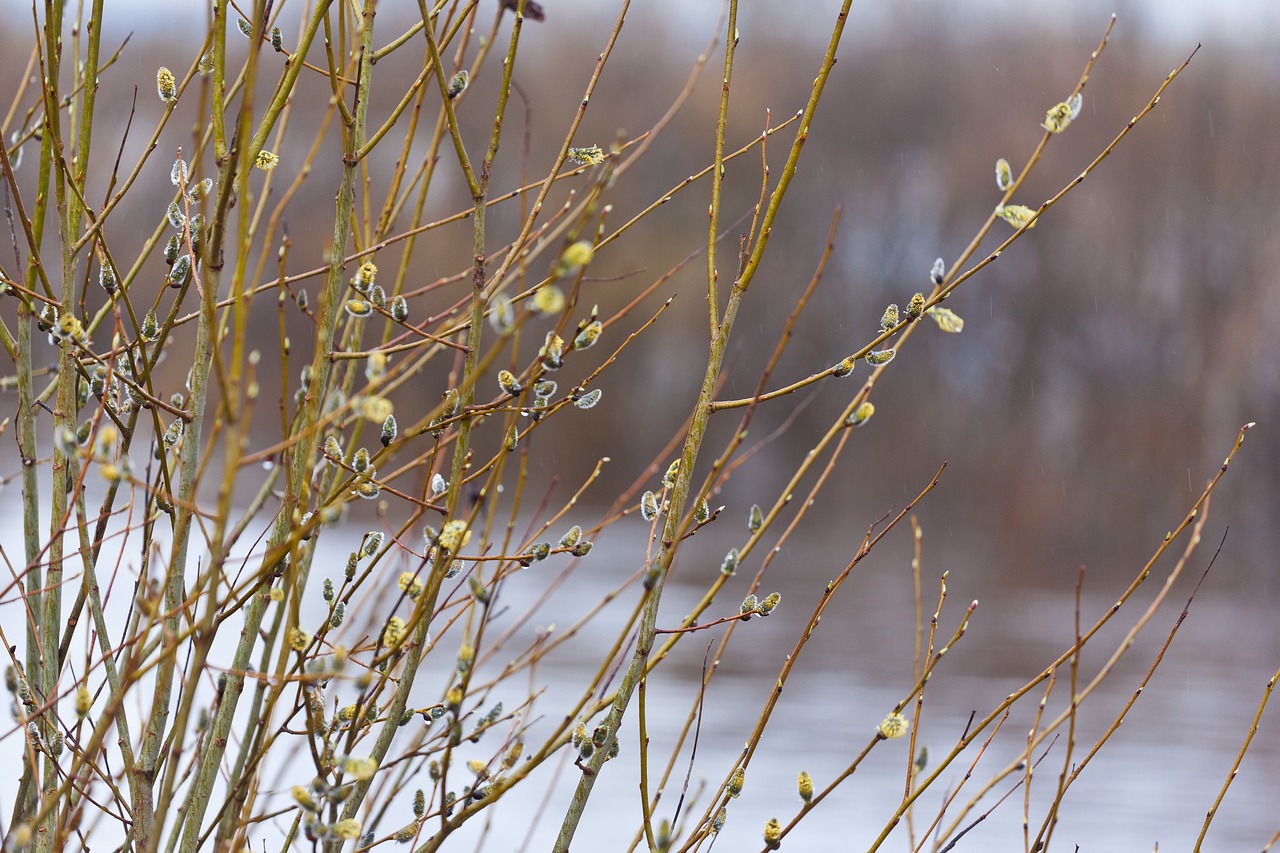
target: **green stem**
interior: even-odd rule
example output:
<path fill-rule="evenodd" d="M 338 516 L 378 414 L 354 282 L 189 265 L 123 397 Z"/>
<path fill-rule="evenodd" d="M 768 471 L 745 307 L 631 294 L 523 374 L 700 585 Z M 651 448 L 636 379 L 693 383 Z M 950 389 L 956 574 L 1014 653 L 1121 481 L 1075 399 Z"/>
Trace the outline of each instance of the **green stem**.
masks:
<path fill-rule="evenodd" d="M 44 102 L 45 132 L 51 139 L 54 162 L 53 178 L 61 254 L 60 317 L 74 316 L 75 255 L 73 247 L 80 208 L 67 188 L 68 179 L 74 179 L 66 165 L 59 109 L 59 79 L 61 67 L 61 30 L 64 12 L 61 2 L 46 1 Z M 58 694 L 58 677 L 61 667 L 58 652 L 62 623 L 61 619 L 66 529 L 70 515 L 68 475 L 73 458 L 55 443 L 52 470 L 53 478 L 50 505 L 50 527 L 45 587 L 39 612 L 40 667 L 38 673 L 40 700 L 50 703 Z M 59 350 L 59 362 L 53 418 L 55 435 L 61 430 L 75 430 L 77 375 L 74 342 L 64 339 Z M 39 853 L 56 848 L 57 808 L 44 808 L 44 815 L 36 834 L 35 848 Z M 58 787 L 58 771 L 56 759 L 45 757 L 41 798 L 50 798 Z M 52 737 L 58 725 L 55 714 L 49 714 L 41 720 L 40 732 L 47 740 Z"/>
<path fill-rule="evenodd" d="M 709 227 L 707 251 L 707 276 L 709 319 L 712 338 L 719 322 L 717 251 L 719 236 L 720 207 L 724 157 L 725 138 L 734 53 L 738 41 L 736 24 L 738 4 L 736 0 L 730 0 L 728 14 L 728 35 L 726 44 L 719 111 L 716 126 L 714 155 L 711 174 L 712 178 L 711 202 L 709 208 Z"/>
<path fill-rule="evenodd" d="M 166 737 L 179 634 L 178 616 L 184 594 L 184 577 L 195 513 L 195 494 L 200 472 L 200 451 L 208 401 L 209 373 L 216 341 L 216 298 L 220 276 L 206 265 L 198 315 L 194 357 L 189 376 L 189 395 L 186 406 L 191 415 L 178 458 L 178 475 L 172 543 L 164 583 L 164 645 L 156 671 L 151 710 L 143 735 L 138 772 L 153 777 L 159 768 L 161 746 Z M 163 826 L 172 800 L 186 716 L 201 680 L 197 677 L 188 678 L 179 700 L 179 715 L 172 728 L 177 755 L 169 754 L 152 820 L 154 826 Z M 217 24 L 226 19 L 226 2 L 221 0 L 213 8 L 215 31 L 213 50 L 215 57 L 213 112 L 215 145 L 221 142 L 224 77 L 219 73 L 225 59 L 225 34 Z M 219 158 L 219 209 L 213 218 L 215 226 L 225 217 L 230 183 L 234 174 L 234 158 Z M 201 673 L 213 637 L 200 631 L 194 637 L 192 658 L 188 664 L 192 673 Z M 140 840 L 140 848 L 150 853 L 159 849 L 160 835 L 153 832 Z M 205 254 L 210 257 L 220 250 L 219 238 L 211 234 Z M 201 271 L 192 269 L 193 281 Z M 180 818 L 175 832 L 183 826 Z"/>
<path fill-rule="evenodd" d="M 352 121 L 344 135 L 343 175 L 336 202 L 333 239 L 334 250 L 325 287 L 321 294 L 312 367 L 314 393 L 305 398 L 296 422 L 295 433 L 304 437 L 292 447 L 285 499 L 267 543 L 267 561 L 258 576 L 264 582 L 279 569 L 279 554 L 297 541 L 291 529 L 308 497 L 307 483 L 318 442 L 316 427 L 324 394 L 318 392 L 328 386 L 330 363 L 326 356 L 335 332 L 345 284 L 344 249 L 349 240 L 359 163 L 354 156 L 363 138 L 371 76 L 373 2 L 367 1 L 363 13 L 356 106 Z M 235 711 L 244 683 L 246 671 L 266 608 L 266 597 L 253 595 L 244 609 L 245 626 L 226 676 L 226 685 L 210 728 L 208 743 L 200 754 L 188 800 L 179 852 L 192 853 L 200 847 L 200 826 L 212 795 L 213 783 L 226 748 Z M 294 588 L 297 580 L 286 569 L 285 594 L 297 596 L 302 591 Z M 315 10 L 315 31 L 331 5 L 331 0 L 325 0 Z M 211 620 L 215 614 L 211 603 L 207 617 Z"/>
<path fill-rule="evenodd" d="M 509 93 L 522 21 L 519 15 L 513 28 L 504 65 L 504 76 L 487 154 L 478 178 L 471 167 L 446 88 L 438 47 L 425 4 L 418 0 L 431 57 L 460 164 L 473 195 L 473 288 L 470 321 L 462 381 L 459 388 L 459 410 L 465 412 L 474 400 L 474 387 L 479 365 L 481 336 L 486 303 L 485 219 L 489 169 L 500 143 L 502 120 Z M 450 559 L 448 554 L 442 554 L 433 567 L 424 591 L 415 607 L 413 633 L 396 690 L 384 715 L 385 722 L 371 751 L 371 758 L 380 763 L 388 752 L 407 704 L 427 643 L 430 615 L 434 610 Z M 446 498 L 447 518 L 455 515 L 465 476 L 473 419 L 464 416 L 459 423 Z M 373 780 L 358 781 L 342 809 L 342 818 L 352 818 L 363 802 Z"/>
<path fill-rule="evenodd" d="M 27 606 L 25 668 L 29 680 L 40 672 L 40 635 L 37 615 L 41 610 L 44 581 L 39 559 L 41 553 L 38 451 L 36 436 L 38 432 L 36 400 L 31 361 L 32 343 L 31 326 L 36 312 L 25 298 L 19 301 L 16 340 L 13 347 L 19 399 L 16 420 L 16 439 L 22 466 L 23 525 L 25 566 L 23 596 Z M 25 230 L 30 254 L 25 273 L 24 283 L 28 291 L 33 291 L 37 280 L 45 278 L 40 253 L 49 198 L 47 191 L 38 193 L 31 221 L 23 215 L 20 196 L 7 150 L 0 144 L 6 181 Z M 29 752 L 23 751 L 23 770 L 14 806 L 12 824 L 30 823 L 38 808 L 36 792 L 38 776 Z M 47 187 L 53 158 L 53 140 L 49 134 L 44 134 L 41 143 L 37 187 Z"/>
<path fill-rule="evenodd" d="M 727 344 L 741 302 L 767 243 L 772 223 L 798 163 L 799 155 L 827 78 L 835 61 L 835 55 L 852 0 L 844 0 L 826 52 L 780 181 L 773 193 L 749 263 L 733 287 L 723 316 L 712 338 L 707 368 L 682 451 L 678 475 L 669 496 L 669 508 L 665 517 L 660 548 L 633 655 L 606 718 L 609 742 L 587 761 L 553 849 L 554 853 L 567 853 L 598 775 L 617 736 L 622 719 L 636 686 L 647 670 L 648 658 L 654 643 L 657 616 L 666 577 L 688 521 L 685 514 L 692 474 L 710 418 L 715 389 L 717 385 Z M 733 38 L 731 31 L 726 52 L 731 54 Z"/>

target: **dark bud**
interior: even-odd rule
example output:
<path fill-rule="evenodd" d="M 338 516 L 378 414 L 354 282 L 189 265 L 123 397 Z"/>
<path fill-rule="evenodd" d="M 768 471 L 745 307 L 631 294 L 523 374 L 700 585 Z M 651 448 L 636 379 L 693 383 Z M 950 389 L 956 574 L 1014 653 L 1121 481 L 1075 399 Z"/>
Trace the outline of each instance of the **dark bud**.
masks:
<path fill-rule="evenodd" d="M 524 14 L 526 18 L 535 21 L 541 21 L 545 20 L 545 13 L 541 4 L 532 0 L 525 0 L 524 9 Z M 502 7 L 515 12 L 518 8 L 518 0 L 501 0 Z"/>

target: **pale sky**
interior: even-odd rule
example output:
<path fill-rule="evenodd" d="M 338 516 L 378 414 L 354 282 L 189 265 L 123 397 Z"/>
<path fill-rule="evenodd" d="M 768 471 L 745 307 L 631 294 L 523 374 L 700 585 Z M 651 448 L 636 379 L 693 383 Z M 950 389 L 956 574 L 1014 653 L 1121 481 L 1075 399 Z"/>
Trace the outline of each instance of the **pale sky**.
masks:
<path fill-rule="evenodd" d="M 1138 28 L 1144 37 L 1178 42 L 1219 41 L 1271 42 L 1280 46 L 1280 3 L 1275 0 L 966 0 L 962 4 L 940 0 L 855 0 L 852 16 L 855 30 L 873 33 L 894 18 L 902 22 L 925 22 L 961 33 L 967 30 L 1018 30 L 1033 21 L 1038 27 L 1087 28 L 1113 11 L 1119 13 L 1121 26 Z M 111 23 L 138 30 L 204 20 L 206 0 L 110 0 L 108 6 L 128 6 L 140 14 L 125 21 L 116 16 Z M 704 28 L 712 25 L 720 9 L 720 0 L 648 0 L 643 4 L 633 4 L 632 13 L 654 10 L 672 24 Z M 614 4 L 593 0 L 544 0 L 549 24 L 589 14 L 613 16 Z M 783 9 L 809 8 L 824 11 L 835 8 L 835 0 L 747 0 L 759 9 L 762 2 L 779 10 L 778 17 L 784 18 Z M 406 0 L 382 0 L 379 11 L 383 14 L 414 10 Z"/>

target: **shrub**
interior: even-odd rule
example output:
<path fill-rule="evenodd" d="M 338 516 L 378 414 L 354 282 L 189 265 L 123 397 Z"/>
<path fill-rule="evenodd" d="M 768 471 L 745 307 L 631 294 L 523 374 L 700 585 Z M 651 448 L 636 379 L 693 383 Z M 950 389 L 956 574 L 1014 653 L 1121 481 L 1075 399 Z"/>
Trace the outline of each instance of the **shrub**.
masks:
<path fill-rule="evenodd" d="M 668 757 L 651 752 L 644 690 L 688 637 L 715 637 L 700 679 L 710 685 L 727 646 L 783 606 L 769 570 L 875 411 L 873 393 L 917 334 L 961 333 L 965 321 L 944 303 L 1067 196 L 1149 113 L 1186 64 L 1169 76 L 1081 175 L 1044 202 L 1027 204 L 1023 181 L 1080 113 L 1084 88 L 1107 37 L 1043 116 L 1044 137 L 1022 166 L 996 161 L 996 202 L 967 248 L 871 318 L 843 357 L 789 383 L 774 378 L 796 319 L 812 299 L 837 237 L 835 216 L 823 258 L 791 305 L 754 392 L 737 398 L 724 392 L 734 325 L 745 302 L 778 299 L 758 274 L 809 136 L 820 128 L 849 3 L 836 16 L 805 104 L 737 149 L 726 141 L 738 31 L 732 2 L 720 47 L 724 82 L 704 167 L 652 191 L 649 204 L 621 223 L 610 200 L 669 119 L 632 138 L 583 139 L 583 120 L 624 24 L 620 13 L 553 155 L 539 158 L 511 141 L 523 42 L 545 14 L 533 0 L 504 0 L 488 24 L 479 5 L 442 2 L 402 29 L 385 33 L 372 0 L 359 4 L 257 4 L 251 22 L 219 0 L 208 32 L 173 40 L 135 106 L 98 97 L 100 75 L 115 73 L 101 18 L 53 20 L 36 34 L 35 74 L 14 95 L 31 113 L 3 127 L 13 241 L 27 261 L 7 284 L 3 342 L 15 368 L 24 554 L 5 598 L 20 590 L 25 637 L 7 681 L 26 742 L 8 848 L 59 849 L 97 836 L 138 849 L 236 849 L 297 843 L 365 849 L 391 840 L 442 849 L 470 822 L 527 817 L 502 811 L 512 796 L 572 760 L 578 783 L 571 800 L 549 804 L 566 851 L 602 774 L 634 774 L 644 802 L 613 845 L 706 850 L 727 821 L 752 821 L 771 850 L 887 740 L 908 742 L 906 792 L 885 806 L 883 840 L 948 770 L 980 758 L 1016 704 L 1039 708 L 1020 760 L 993 772 L 981 792 L 1029 781 L 1049 739 L 1067 731 L 1054 790 L 1033 838 L 1048 843 L 1060 801 L 1095 752 L 1079 753 L 1074 737 L 1077 710 L 1113 666 L 1085 679 L 1078 654 L 1110 620 L 1127 620 L 1118 657 L 1164 599 L 1133 605 L 1149 563 L 1119 600 L 1021 687 L 974 718 L 953 746 L 928 759 L 916 742 L 927 683 L 964 635 L 975 608 L 945 608 L 945 575 L 933 618 L 917 615 L 914 683 L 872 723 L 841 774 L 824 781 L 797 767 L 799 801 L 766 820 L 733 812 L 779 697 L 827 608 L 855 569 L 936 485 L 942 470 L 867 530 L 808 613 L 732 766 L 698 768 L 719 781 L 668 799 L 702 723 L 699 691 Z M 696 402 L 677 417 L 633 394 L 617 366 L 634 348 L 673 346 L 662 326 L 676 276 L 705 266 L 704 360 Z M 841 399 L 842 409 L 798 460 L 784 489 L 745 508 L 718 505 L 732 474 L 770 445 L 747 438 L 756 412 L 790 402 L 803 389 Z M 673 197 L 708 200 L 706 235 L 695 260 L 656 274 L 624 301 L 594 299 L 608 254 L 634 241 Z M 580 453 L 572 435 L 611 406 L 644 438 L 671 437 L 659 457 L 622 460 L 633 480 L 594 522 L 583 507 L 606 459 L 567 494 L 556 488 L 554 457 Z M 680 620 L 660 609 L 677 561 L 697 533 L 737 526 L 725 555 L 697 580 L 700 598 Z M 601 562 L 625 566 L 614 589 L 582 604 L 568 629 L 528 631 L 546 599 L 566 595 Z M 935 816 L 914 815 L 911 833 L 949 844 L 988 814 L 954 786 Z M 1185 541 L 1175 577 L 1197 543 L 1215 477 L 1151 557 Z M 543 671 L 563 642 L 591 629 L 596 660 L 550 680 Z M 148 137 L 143 150 L 113 149 L 96 127 L 125 113 Z M 555 576 L 533 604 L 505 595 L 525 569 Z M 724 201 L 732 182 L 759 195 L 743 225 L 730 224 Z M 1072 698 L 1058 714 L 1043 711 L 1051 689 L 1068 677 Z M 307 194 L 318 184 L 336 200 L 322 218 Z M 674 114 L 693 92 L 709 50 L 669 109 Z M 140 234 L 119 213 L 152 203 Z M 56 363 L 43 367 L 35 328 L 56 346 Z M 427 281 L 425 255 L 452 271 Z M 917 526 L 917 614 L 923 614 Z M 643 545 L 626 546 L 626 531 L 643 530 Z M 994 228 L 999 246 L 978 252 Z"/>

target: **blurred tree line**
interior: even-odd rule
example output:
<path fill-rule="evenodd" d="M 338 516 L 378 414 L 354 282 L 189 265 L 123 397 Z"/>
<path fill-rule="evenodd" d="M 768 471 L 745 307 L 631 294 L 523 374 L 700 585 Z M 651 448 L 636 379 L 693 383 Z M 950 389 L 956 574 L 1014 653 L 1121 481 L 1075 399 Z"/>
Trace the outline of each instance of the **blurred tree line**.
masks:
<path fill-rule="evenodd" d="M 963 335 L 917 335 L 873 395 L 878 414 L 836 483 L 845 523 L 858 529 L 918 489 L 943 459 L 951 467 L 921 513 L 944 547 L 958 547 L 975 564 L 1041 583 L 1070 582 L 1080 562 L 1104 569 L 1141 560 L 1212 475 L 1242 422 L 1261 424 L 1213 511 L 1233 528 L 1231 547 L 1243 571 L 1265 586 L 1280 542 L 1280 441 L 1280 294 L 1271 278 L 1280 263 L 1280 153 L 1274 95 L 1279 74 L 1259 45 L 1206 45 L 1144 126 L 1036 230 L 947 302 L 967 323 Z M 774 310 L 748 302 L 725 397 L 751 394 L 791 306 L 819 260 L 834 209 L 842 209 L 832 261 L 770 386 L 775 387 L 832 365 L 870 337 L 886 302 L 904 303 L 925 286 L 934 257 L 955 258 L 998 199 L 992 169 L 999 156 L 1020 167 L 1037 142 L 1044 110 L 1066 96 L 1105 21 L 1094 30 L 1008 36 L 894 26 L 844 47 L 832 81 L 837 90 L 819 112 L 757 288 L 777 290 Z M 601 455 L 615 460 L 588 496 L 604 504 L 642 473 L 669 436 L 645 431 L 666 406 L 688 406 L 700 376 L 681 367 L 706 349 L 705 262 L 698 255 L 649 301 L 678 296 L 656 330 L 664 346 L 629 350 L 602 384 L 606 403 L 590 413 L 596 427 L 536 458 L 576 485 Z M 546 23 L 528 23 L 516 75 L 520 87 L 492 186 L 500 193 L 543 174 L 612 21 L 551 5 Z M 710 33 L 652 11 L 634 14 L 575 144 L 607 146 L 651 128 L 677 94 Z M 1136 42 L 1122 21 L 1086 89 L 1082 116 L 1049 147 L 1045 162 L 1016 200 L 1033 207 L 1059 190 L 1098 154 L 1193 47 Z M 813 52 L 797 32 L 764 8 L 744 11 L 728 139 L 732 149 L 788 117 L 802 104 L 811 81 Z M 706 193 L 695 186 L 597 257 L 581 301 L 609 312 L 706 244 Z M 607 232 L 708 163 L 720 76 L 713 57 L 688 104 L 652 143 L 656 150 L 610 190 Z M 165 32 L 140 28 L 99 86 L 140 90 L 135 115 L 100 116 L 96 136 L 137 153 L 160 106 L 150 91 L 157 64 L 184 65 L 194 52 Z M 804 441 L 833 418 L 837 401 L 806 403 L 805 392 L 762 409 L 751 429 L 758 440 L 793 415 L 802 428 L 744 467 L 720 501 L 737 511 L 784 482 Z M 328 222 L 335 183 L 319 171 L 302 186 L 288 222 L 290 274 L 324 265 L 328 229 L 292 218 L 309 209 Z M 466 270 L 470 225 L 464 221 L 433 233 L 411 260 L 423 284 Z M 136 222 L 137 235 L 110 234 L 121 246 L 150 235 L 170 196 L 167 156 L 153 158 L 153 191 L 132 192 L 116 222 Z M 726 174 L 725 222 L 749 214 L 760 191 L 760 156 L 757 150 L 732 162 Z M 31 46 L 11 30 L 0 30 L 4 91 L 12 92 Z M 300 156 L 320 132 L 318 115 L 292 114 L 282 157 Z M 426 202 L 439 218 L 467 207 L 465 186 Z M 491 105 L 479 97 L 470 112 L 472 132 L 484 135 Z M 519 221 L 518 202 L 493 212 L 493 234 Z M 425 377 L 411 393 L 439 395 L 443 377 Z M 723 239 L 722 279 L 732 262 L 737 230 Z M 785 149 L 781 141 L 768 149 L 774 181 Z M 273 313 L 255 331 L 273 342 L 278 333 Z M 373 161 L 367 180 L 381 182 L 392 163 Z M 188 366 L 175 350 L 167 367 L 178 375 Z M 332 134 L 317 163 L 338 157 Z M 991 249 L 1009 233 L 1001 223 L 986 242 Z M 725 413 L 721 429 L 735 428 L 738 415 Z M 190 143 L 165 136 L 161 147 Z"/>

